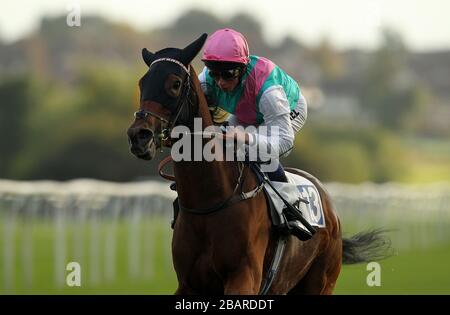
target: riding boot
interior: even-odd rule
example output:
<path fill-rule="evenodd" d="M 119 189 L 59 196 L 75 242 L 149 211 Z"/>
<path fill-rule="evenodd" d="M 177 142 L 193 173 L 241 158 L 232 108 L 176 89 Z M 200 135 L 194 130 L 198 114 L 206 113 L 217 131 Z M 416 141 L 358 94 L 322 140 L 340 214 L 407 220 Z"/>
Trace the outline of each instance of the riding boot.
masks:
<path fill-rule="evenodd" d="M 313 234 L 307 230 L 305 226 L 298 220 L 288 221 L 288 226 L 290 230 L 290 233 L 295 236 L 300 240 L 302 241 L 306 241 L 312 238 Z"/>
<path fill-rule="evenodd" d="M 302 241 L 306 241 L 312 238 L 313 234 L 302 224 L 298 217 L 302 215 L 300 211 L 294 205 L 295 210 L 289 209 L 288 207 L 284 208 L 283 212 L 287 221 L 287 228 L 291 234 L 295 236 Z M 294 210 L 297 213 L 293 213 Z"/>

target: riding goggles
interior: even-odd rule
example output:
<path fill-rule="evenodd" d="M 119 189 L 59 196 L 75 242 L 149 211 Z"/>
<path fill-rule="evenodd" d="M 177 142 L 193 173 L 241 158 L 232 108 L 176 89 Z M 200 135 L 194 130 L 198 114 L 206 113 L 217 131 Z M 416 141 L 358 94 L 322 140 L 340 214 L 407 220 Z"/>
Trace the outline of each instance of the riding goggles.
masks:
<path fill-rule="evenodd" d="M 218 71 L 209 69 L 209 74 L 214 80 L 218 80 L 221 78 L 224 80 L 229 81 L 234 79 L 240 76 L 241 72 L 241 69 L 239 68 L 233 68 L 235 69 L 224 70 Z"/>

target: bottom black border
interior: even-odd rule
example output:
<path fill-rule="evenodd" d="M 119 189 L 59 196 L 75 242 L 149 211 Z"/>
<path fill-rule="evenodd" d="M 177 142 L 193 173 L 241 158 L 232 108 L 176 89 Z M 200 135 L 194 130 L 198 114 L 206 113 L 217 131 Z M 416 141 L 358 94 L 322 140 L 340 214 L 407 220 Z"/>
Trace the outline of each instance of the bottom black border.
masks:
<path fill-rule="evenodd" d="M 220 313 L 224 314 L 233 313 L 244 313 L 248 314 L 267 313 L 281 314 L 285 312 L 289 314 L 306 314 L 306 312 L 317 312 L 321 313 L 329 311 L 334 313 L 339 310 L 339 314 L 363 314 L 376 312 L 381 314 L 401 308 L 402 313 L 408 309 L 416 311 L 430 311 L 430 309 L 438 309 L 440 303 L 444 308 L 450 301 L 450 295 L 435 296 L 431 295 L 386 295 L 368 296 L 364 295 L 346 296 L 339 295 L 335 296 L 239 296 L 217 297 L 192 296 L 142 295 L 76 295 L 70 296 L 64 295 L 8 295 L 10 296 L 0 296 L 1 307 L 17 311 L 24 308 L 58 314 L 75 313 L 82 314 L 89 313 L 96 309 L 101 310 L 102 314 L 106 311 L 122 312 L 126 314 L 175 314 L 194 313 L 203 314 Z"/>

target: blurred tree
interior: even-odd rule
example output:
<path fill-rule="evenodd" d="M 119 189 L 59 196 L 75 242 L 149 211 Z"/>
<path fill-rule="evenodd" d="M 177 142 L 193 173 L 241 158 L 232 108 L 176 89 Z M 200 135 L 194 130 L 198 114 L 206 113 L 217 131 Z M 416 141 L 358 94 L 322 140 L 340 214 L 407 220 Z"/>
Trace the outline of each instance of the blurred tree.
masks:
<path fill-rule="evenodd" d="M 239 13 L 231 18 L 226 24 L 226 26 L 234 29 L 242 33 L 246 38 L 248 42 L 250 54 L 262 56 L 268 58 L 271 53 L 271 49 L 266 43 L 263 37 L 261 24 L 253 17 L 251 15 L 244 13 Z"/>
<path fill-rule="evenodd" d="M 426 104 L 426 94 L 424 89 L 409 70 L 406 63 L 409 55 L 408 51 L 401 38 L 398 34 L 390 30 L 384 30 L 384 44 L 376 51 L 370 64 L 360 94 L 360 101 L 366 112 L 371 115 L 374 120 L 381 125 L 396 130 L 402 130 L 411 128 L 420 117 Z"/>
<path fill-rule="evenodd" d="M 84 177 L 121 181 L 130 180 L 140 177 L 156 175 L 156 167 L 160 157 L 151 162 L 139 161 L 129 153 L 126 131 L 133 118 L 133 113 L 138 107 L 138 91 L 137 84 L 140 74 L 131 69 L 108 63 L 98 64 L 94 66 L 89 64 L 80 66 L 75 85 L 70 87 L 58 82 L 41 83 L 38 89 L 33 89 L 32 94 L 22 93 L 32 99 L 39 99 L 33 106 L 33 111 L 27 115 L 17 111 L 11 114 L 17 119 L 8 122 L 15 125 L 20 133 L 17 143 L 22 143 L 15 151 L 15 155 L 11 155 L 10 150 L 1 155 L 12 161 L 5 166 L 11 179 L 44 179 L 65 180 L 73 178 Z M 22 85 L 14 89 L 8 86 L 8 93 L 18 90 L 23 93 Z M 11 136 L 11 130 L 7 129 L 2 134 Z M 8 136 L 4 140 L 13 141 L 14 137 Z M 13 103 L 27 104 L 21 99 Z M 8 149 L 12 145 L 4 144 L 2 148 Z M 1 118 L 9 116 L 0 113 Z"/>
<path fill-rule="evenodd" d="M 195 9 L 183 13 L 167 28 L 163 30 L 165 41 L 161 42 L 162 46 L 183 47 L 199 36 L 204 33 L 212 34 L 215 30 L 224 26 L 222 21 L 215 16 L 206 11 Z"/>
<path fill-rule="evenodd" d="M 335 50 L 328 38 L 324 38 L 316 48 L 312 50 L 312 58 L 317 62 L 320 67 L 322 75 L 324 80 L 331 81 L 341 79 L 344 73 L 344 67 L 343 60 L 339 53 Z"/>
<path fill-rule="evenodd" d="M 395 141 L 395 136 L 379 128 L 375 129 L 361 128 L 357 130 L 347 125 L 336 126 L 316 124 L 305 126 L 296 140 L 294 150 L 288 157 L 284 158 L 284 165 L 303 169 L 325 181 L 338 181 L 354 183 L 367 181 L 384 182 L 398 179 L 405 173 L 403 148 Z"/>
<path fill-rule="evenodd" d="M 26 139 L 27 125 L 27 118 L 29 113 L 33 111 L 36 103 L 36 95 L 33 94 L 31 80 L 25 76 L 16 76 L 0 80 L 0 99 L 2 103 L 0 107 L 0 177 L 5 177 L 9 176 L 11 165 L 24 145 Z"/>

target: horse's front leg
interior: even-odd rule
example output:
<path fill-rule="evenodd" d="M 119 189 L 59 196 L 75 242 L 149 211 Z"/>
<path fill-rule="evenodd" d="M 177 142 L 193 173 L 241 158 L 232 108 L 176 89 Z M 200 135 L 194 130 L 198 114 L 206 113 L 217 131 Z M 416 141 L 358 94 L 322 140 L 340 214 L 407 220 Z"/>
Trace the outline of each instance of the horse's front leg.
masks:
<path fill-rule="evenodd" d="M 255 295 L 259 293 L 261 282 L 262 276 L 261 271 L 258 271 L 259 268 L 247 265 L 229 274 L 225 281 L 224 286 L 224 294 L 229 295 Z"/>

